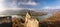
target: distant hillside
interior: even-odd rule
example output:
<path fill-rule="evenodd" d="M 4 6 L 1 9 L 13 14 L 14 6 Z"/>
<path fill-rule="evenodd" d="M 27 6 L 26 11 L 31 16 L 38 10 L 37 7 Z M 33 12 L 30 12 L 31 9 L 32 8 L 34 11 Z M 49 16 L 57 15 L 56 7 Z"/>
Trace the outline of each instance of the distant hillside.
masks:
<path fill-rule="evenodd" d="M 54 12 L 52 17 L 46 19 L 46 21 L 60 21 L 60 11 L 56 11 L 58 12 Z"/>
<path fill-rule="evenodd" d="M 11 15 L 25 15 L 26 14 L 28 10 L 7 10 L 3 12 L 2 13 L 2 14 Z M 48 13 L 44 12 L 37 12 L 33 10 L 29 10 L 31 14 L 31 15 L 36 16 L 46 15 Z"/>

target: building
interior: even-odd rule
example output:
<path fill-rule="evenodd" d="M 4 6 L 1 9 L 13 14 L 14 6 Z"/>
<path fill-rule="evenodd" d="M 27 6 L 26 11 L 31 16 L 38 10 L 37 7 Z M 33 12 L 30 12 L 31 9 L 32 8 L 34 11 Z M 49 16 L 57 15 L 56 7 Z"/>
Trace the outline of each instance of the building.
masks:
<path fill-rule="evenodd" d="M 39 27 L 39 23 L 37 19 L 32 17 L 30 13 L 28 11 L 25 18 L 25 27 Z"/>
<path fill-rule="evenodd" d="M 12 23 L 13 27 L 23 27 L 21 26 L 26 27 L 39 27 L 39 23 L 37 19 L 32 17 L 29 11 L 26 13 L 25 21 L 24 19 L 25 22 L 23 23 L 21 23 L 22 21 L 18 19 L 15 19 L 15 21 L 13 21 L 13 25 Z"/>
<path fill-rule="evenodd" d="M 12 27 L 12 23 L 11 18 L 12 20 L 11 16 L 2 16 L 4 17 L 0 17 L 0 27 Z"/>

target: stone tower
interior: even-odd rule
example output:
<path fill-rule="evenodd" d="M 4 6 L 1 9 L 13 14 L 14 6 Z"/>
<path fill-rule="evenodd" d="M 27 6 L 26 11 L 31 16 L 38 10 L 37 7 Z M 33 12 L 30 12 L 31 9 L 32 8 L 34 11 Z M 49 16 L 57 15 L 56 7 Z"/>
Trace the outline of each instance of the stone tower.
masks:
<path fill-rule="evenodd" d="M 28 11 L 25 18 L 25 27 L 39 27 L 39 21 L 38 23 L 37 19 L 34 18 L 34 20 L 29 12 Z"/>

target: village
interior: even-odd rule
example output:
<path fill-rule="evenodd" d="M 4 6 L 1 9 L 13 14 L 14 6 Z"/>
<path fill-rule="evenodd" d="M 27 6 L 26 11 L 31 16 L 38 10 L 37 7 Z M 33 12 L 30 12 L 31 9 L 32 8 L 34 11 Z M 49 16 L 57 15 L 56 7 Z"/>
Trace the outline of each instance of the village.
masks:
<path fill-rule="evenodd" d="M 60 0 L 0 0 L 0 27 L 60 27 Z"/>
<path fill-rule="evenodd" d="M 31 14 L 29 12 L 27 12 L 25 18 L 23 19 L 22 18 L 16 18 L 16 17 L 12 18 L 11 16 L 3 16 L 3 17 L 0 17 L 1 20 L 0 20 L 0 27 L 57 27 L 57 26 L 60 27 L 60 26 L 58 25 L 59 21 L 49 20 L 47 18 L 46 20 L 41 22 L 37 18 L 31 16 Z M 54 24 L 56 24 L 54 25 Z M 55 26 L 55 25 L 57 25 Z"/>

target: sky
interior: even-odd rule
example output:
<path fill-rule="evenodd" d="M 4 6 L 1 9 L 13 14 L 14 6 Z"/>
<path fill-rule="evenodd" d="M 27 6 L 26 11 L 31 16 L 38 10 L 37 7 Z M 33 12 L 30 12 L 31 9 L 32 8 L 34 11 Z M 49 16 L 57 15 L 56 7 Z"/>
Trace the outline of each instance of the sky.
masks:
<path fill-rule="evenodd" d="M 28 8 L 33 9 L 31 8 L 36 9 L 60 9 L 60 0 L 0 0 L 0 8 L 1 12 L 3 10 L 9 9 L 7 8 L 11 9 L 11 7 L 14 11 L 15 10 L 18 8 L 18 10 L 24 8 Z"/>
<path fill-rule="evenodd" d="M 36 10 L 39 9 L 37 10 L 44 9 L 42 10 L 47 9 L 60 9 L 60 0 L 0 0 L 0 15 L 3 11 L 4 13 L 4 10 L 15 10 L 26 9 L 26 8 L 29 9 L 34 9 Z M 44 18 L 52 15 L 48 14 L 47 16 L 43 16 Z"/>

